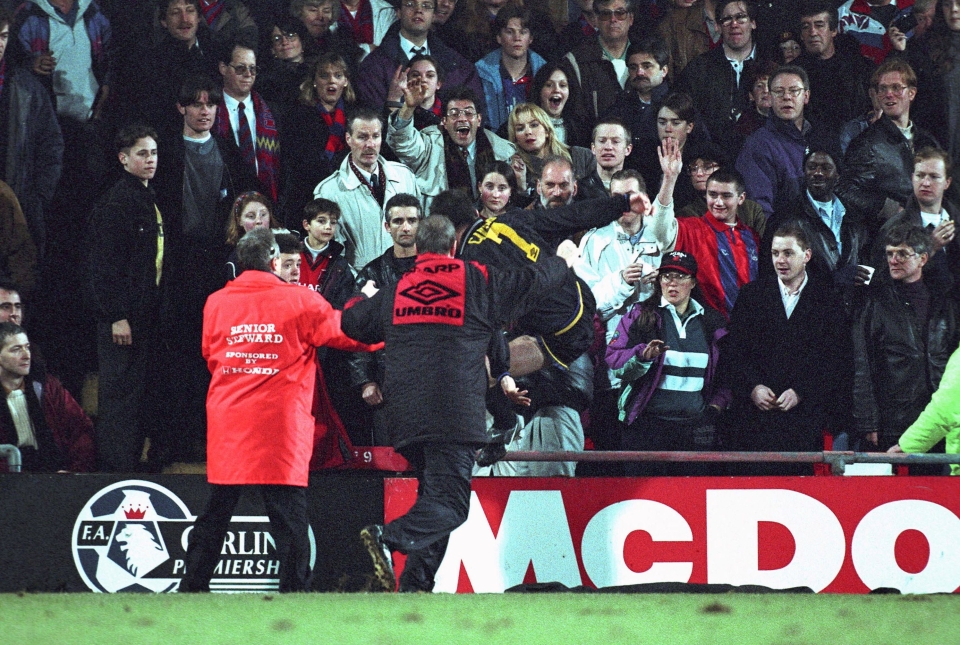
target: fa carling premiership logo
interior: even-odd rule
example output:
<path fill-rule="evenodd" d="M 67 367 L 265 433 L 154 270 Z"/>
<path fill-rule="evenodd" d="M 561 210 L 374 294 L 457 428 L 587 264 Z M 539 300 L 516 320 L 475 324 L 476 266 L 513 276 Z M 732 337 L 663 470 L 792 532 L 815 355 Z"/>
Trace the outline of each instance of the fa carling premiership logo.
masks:
<path fill-rule="evenodd" d="M 185 572 L 186 552 L 196 517 L 174 493 L 155 483 L 138 480 L 129 480 L 113 484 L 97 492 L 82 509 L 75 523 L 71 543 L 75 564 L 85 584 L 94 592 L 169 592 L 176 591 Z M 264 516 L 233 516 L 211 584 L 211 590 L 222 592 L 259 592 L 276 590 L 279 585 L 279 564 L 268 518 Z M 316 555 L 315 538 L 311 527 L 309 532 L 312 568 Z"/>

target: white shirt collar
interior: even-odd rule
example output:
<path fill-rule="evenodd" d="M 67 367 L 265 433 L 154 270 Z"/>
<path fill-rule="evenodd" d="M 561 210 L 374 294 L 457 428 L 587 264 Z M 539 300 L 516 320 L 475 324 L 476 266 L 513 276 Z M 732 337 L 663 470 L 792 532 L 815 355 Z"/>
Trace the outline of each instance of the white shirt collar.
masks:
<path fill-rule="evenodd" d="M 413 48 L 418 47 L 417 45 L 407 39 L 401 34 L 399 36 L 401 49 L 406 54 L 408 58 L 412 58 L 415 55 L 412 51 Z M 424 49 L 424 54 L 430 55 L 429 40 L 427 38 L 422 46 Z"/>

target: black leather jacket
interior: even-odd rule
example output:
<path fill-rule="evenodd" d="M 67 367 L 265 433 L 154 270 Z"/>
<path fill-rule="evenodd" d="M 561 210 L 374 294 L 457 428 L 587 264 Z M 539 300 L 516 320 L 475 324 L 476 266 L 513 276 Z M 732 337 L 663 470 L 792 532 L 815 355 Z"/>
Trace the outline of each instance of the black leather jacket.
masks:
<path fill-rule="evenodd" d="M 920 414 L 939 385 L 947 361 L 960 342 L 959 312 L 955 291 L 946 292 L 929 278 L 925 278 L 930 294 L 929 321 L 926 329 L 921 329 L 911 308 L 900 296 L 895 283 L 883 281 L 873 287 L 853 327 L 855 366 L 854 393 L 854 414 L 857 430 L 862 433 L 877 431 L 881 448 L 895 444 L 902 433 Z"/>
<path fill-rule="evenodd" d="M 938 147 L 936 140 L 928 133 L 914 124 L 914 140 L 912 146 L 893 121 L 884 115 L 850 143 L 844 161 L 845 169 L 836 190 L 844 204 L 862 214 L 868 224 L 873 221 L 877 229 L 882 222 L 877 223 L 875 218 L 888 198 L 904 206 L 913 194 L 912 176 L 914 152 L 928 146 Z"/>

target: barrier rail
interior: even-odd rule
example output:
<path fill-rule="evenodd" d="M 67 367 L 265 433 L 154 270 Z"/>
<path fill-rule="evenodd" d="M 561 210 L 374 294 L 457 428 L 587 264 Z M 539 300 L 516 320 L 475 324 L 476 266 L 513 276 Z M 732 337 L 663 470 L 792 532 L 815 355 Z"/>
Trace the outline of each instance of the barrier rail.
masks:
<path fill-rule="evenodd" d="M 21 454 L 17 447 L 9 444 L 0 444 L 0 457 L 6 458 L 7 466 L 9 472 L 20 472 L 22 463 Z"/>
<path fill-rule="evenodd" d="M 833 473 L 840 475 L 844 473 L 846 465 L 858 463 L 883 463 L 908 465 L 931 464 L 960 464 L 960 454 L 916 454 L 894 453 L 869 453 L 846 451 L 800 452 L 750 452 L 716 451 L 693 452 L 687 451 L 558 451 L 550 452 L 528 451 L 508 451 L 502 461 L 545 461 L 614 462 L 645 462 L 649 461 L 718 463 L 722 462 L 743 463 L 828 463 Z"/>

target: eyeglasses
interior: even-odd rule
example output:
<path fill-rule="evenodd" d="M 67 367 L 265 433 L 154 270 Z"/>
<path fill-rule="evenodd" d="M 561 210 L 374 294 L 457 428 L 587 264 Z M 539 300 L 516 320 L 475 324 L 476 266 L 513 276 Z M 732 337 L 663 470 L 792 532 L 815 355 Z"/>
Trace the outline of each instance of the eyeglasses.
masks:
<path fill-rule="evenodd" d="M 236 64 L 236 65 L 231 64 L 226 66 L 230 67 L 238 76 L 256 76 L 258 72 L 258 67 L 255 65 Z"/>
<path fill-rule="evenodd" d="M 879 95 L 884 95 L 888 93 L 888 92 L 898 96 L 902 95 L 908 87 L 903 85 L 897 84 L 892 85 L 878 85 L 876 88 Z"/>
<path fill-rule="evenodd" d="M 666 283 L 675 283 L 680 284 L 689 282 L 693 279 L 691 275 L 674 272 L 669 272 L 667 273 L 661 273 L 659 277 L 661 282 Z"/>
<path fill-rule="evenodd" d="M 912 258 L 918 255 L 915 251 L 908 251 L 901 249 L 894 250 L 886 250 L 886 257 L 888 261 L 895 259 L 898 261 L 902 262 Z"/>
<path fill-rule="evenodd" d="M 790 88 L 778 88 L 770 91 L 774 96 L 781 99 L 788 95 L 793 98 L 799 97 L 807 89 L 802 87 L 794 87 Z"/>
<path fill-rule="evenodd" d="M 417 2 L 414 0 L 405 0 L 402 4 L 403 7 L 409 9 L 415 9 L 419 8 L 425 11 L 433 11 L 435 7 L 434 3 L 429 1 Z"/>
<path fill-rule="evenodd" d="M 284 33 L 278 34 L 272 36 L 272 43 L 278 43 L 285 39 L 286 40 L 291 41 L 295 40 L 299 38 L 298 34 L 294 32 L 288 32 Z"/>
<path fill-rule="evenodd" d="M 623 8 L 613 10 L 608 9 L 604 10 L 599 10 L 594 12 L 598 19 L 605 22 L 611 21 L 614 17 L 619 21 L 625 20 L 627 15 L 629 12 Z"/>
<path fill-rule="evenodd" d="M 719 168 L 719 164 L 709 163 L 711 164 L 695 164 L 688 167 L 688 172 L 691 174 L 711 174 Z"/>
<path fill-rule="evenodd" d="M 460 117 L 461 115 L 467 119 L 472 119 L 477 115 L 477 111 L 473 109 L 464 109 L 450 108 L 447 112 L 447 116 L 455 119 Z"/>
<path fill-rule="evenodd" d="M 746 24 L 750 18 L 748 14 L 744 13 L 739 13 L 733 16 L 728 16 L 720 18 L 718 21 L 721 26 L 729 26 L 734 22 L 739 25 Z"/>

